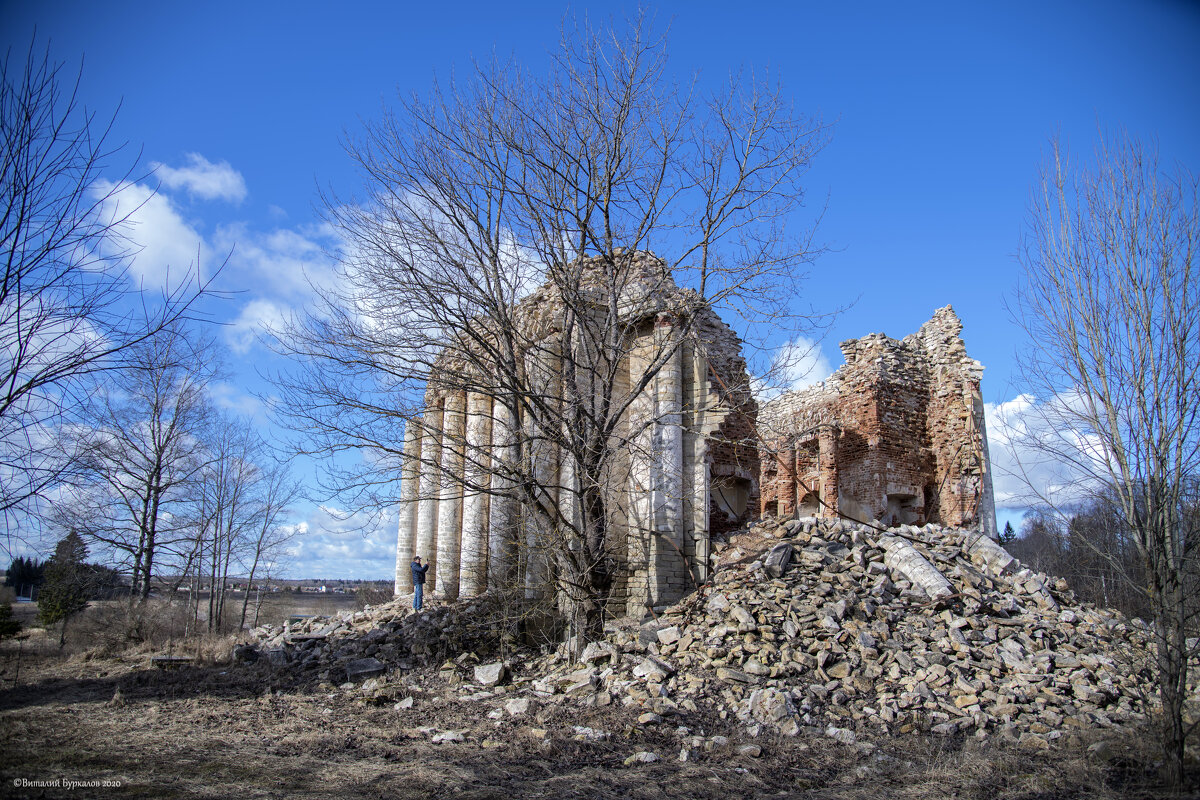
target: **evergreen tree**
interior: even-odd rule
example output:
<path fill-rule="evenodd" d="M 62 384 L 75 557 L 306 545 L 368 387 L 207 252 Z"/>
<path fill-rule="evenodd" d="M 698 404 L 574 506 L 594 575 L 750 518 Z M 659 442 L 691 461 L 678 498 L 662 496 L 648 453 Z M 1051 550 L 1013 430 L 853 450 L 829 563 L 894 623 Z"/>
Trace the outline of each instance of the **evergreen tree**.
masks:
<path fill-rule="evenodd" d="M 13 618 L 11 603 L 5 602 L 0 604 L 0 640 L 14 636 L 20 631 L 21 626 L 19 622 Z"/>
<path fill-rule="evenodd" d="M 38 600 L 40 621 L 48 625 L 61 621 L 60 648 L 65 642 L 65 632 L 70 618 L 86 607 L 90 595 L 92 570 L 86 565 L 87 548 L 80 536 L 73 530 L 57 543 L 54 554 L 44 567 L 44 582 Z"/>
<path fill-rule="evenodd" d="M 1016 533 L 1010 521 L 1008 521 L 999 536 L 999 544 L 1002 546 L 1006 546 L 1015 540 L 1017 537 Z"/>

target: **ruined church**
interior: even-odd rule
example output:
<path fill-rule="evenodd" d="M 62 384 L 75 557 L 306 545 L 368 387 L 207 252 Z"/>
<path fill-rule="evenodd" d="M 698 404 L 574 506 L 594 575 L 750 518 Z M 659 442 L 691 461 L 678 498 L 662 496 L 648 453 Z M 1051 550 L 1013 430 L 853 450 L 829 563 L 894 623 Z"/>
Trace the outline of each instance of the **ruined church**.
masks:
<path fill-rule="evenodd" d="M 841 344 L 847 363 L 821 384 L 757 405 L 737 335 L 688 289 L 676 285 L 660 260 L 648 253 L 634 253 L 635 279 L 620 290 L 623 342 L 620 375 L 624 388 L 646 384 L 630 401 L 621 422 L 623 446 L 605 489 L 612 531 L 609 554 L 618 569 L 608 604 L 616 613 L 674 601 L 707 579 L 711 541 L 760 516 L 838 516 L 885 525 L 940 523 L 978 529 L 994 535 L 995 524 L 980 388 L 981 366 L 966 355 L 959 320 L 949 307 L 938 310 L 918 333 L 898 341 L 877 333 Z M 446 599 L 479 595 L 502 580 L 526 585 L 532 596 L 553 565 L 538 544 L 540 534 L 505 483 L 516 434 L 511 409 L 487 393 L 431 384 L 426 392 L 422 417 L 406 426 L 397 547 L 395 594 L 412 593 L 408 562 L 415 553 L 430 563 L 426 591 Z M 552 487 L 563 520 L 578 514 L 572 460 L 543 446 L 534 450 L 538 482 Z M 556 333 L 544 323 L 555 316 L 557 299 L 548 284 L 517 304 L 513 317 L 532 341 L 551 342 Z M 528 372 L 551 386 L 562 368 L 554 346 L 541 347 Z M 549 439 L 525 430 L 529 442 Z"/>

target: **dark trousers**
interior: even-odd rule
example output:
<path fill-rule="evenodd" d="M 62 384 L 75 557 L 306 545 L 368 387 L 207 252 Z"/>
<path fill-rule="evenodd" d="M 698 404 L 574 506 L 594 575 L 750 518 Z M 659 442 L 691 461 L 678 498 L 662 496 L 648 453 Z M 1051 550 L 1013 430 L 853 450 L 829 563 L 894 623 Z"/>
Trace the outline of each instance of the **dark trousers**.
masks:
<path fill-rule="evenodd" d="M 418 583 L 414 585 L 414 591 L 413 606 L 414 610 L 421 610 L 423 599 L 423 584 Z"/>

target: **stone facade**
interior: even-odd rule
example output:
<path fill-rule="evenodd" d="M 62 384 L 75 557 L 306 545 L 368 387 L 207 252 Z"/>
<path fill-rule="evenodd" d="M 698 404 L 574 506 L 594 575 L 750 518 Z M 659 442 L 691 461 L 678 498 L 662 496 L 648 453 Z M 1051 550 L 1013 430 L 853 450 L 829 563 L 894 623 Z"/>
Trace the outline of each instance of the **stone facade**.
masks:
<path fill-rule="evenodd" d="M 676 286 L 660 260 L 648 253 L 632 253 L 632 275 L 617 297 L 624 340 L 620 345 L 615 399 L 629 402 L 614 434 L 616 455 L 603 486 L 610 531 L 608 554 L 616 568 L 609 606 L 632 612 L 680 598 L 708 577 L 711 538 L 743 527 L 752 515 L 837 517 L 895 525 L 935 523 L 981 529 L 994 536 L 995 527 L 979 381 L 982 367 L 966 356 L 959 320 L 947 306 L 917 333 L 899 342 L 877 333 L 841 344 L 847 363 L 823 384 L 775 399 L 758 412 L 737 337 L 692 291 Z M 444 380 L 427 388 L 423 413 L 406 432 L 395 590 L 398 595 L 412 592 L 409 559 L 417 553 L 430 565 L 426 589 L 445 599 L 479 595 L 492 586 L 521 586 L 530 598 L 554 591 L 552 548 L 566 541 L 543 514 L 530 514 L 515 497 L 514 482 L 527 474 L 556 508 L 560 528 L 569 528 L 579 517 L 579 465 L 563 453 L 561 431 L 541 430 L 497 393 Z M 549 283 L 519 303 L 511 314 L 529 346 L 522 354 L 527 384 L 553 403 L 564 397 L 562 303 Z M 658 366 L 639 392 L 630 389 Z"/>
<path fill-rule="evenodd" d="M 738 528 L 757 512 L 758 445 L 754 437 L 756 409 L 737 335 L 690 291 L 676 286 L 660 260 L 648 253 L 634 253 L 630 280 L 619 296 L 621 341 L 616 400 L 629 402 L 614 437 L 619 449 L 604 488 L 611 530 L 609 555 L 617 567 L 609 605 L 633 610 L 678 599 L 707 577 L 710 536 Z M 523 440 L 534 480 L 546 489 L 566 528 L 579 516 L 579 466 L 556 445 L 561 432 L 539 430 L 529 416 L 523 423 L 501 392 L 480 392 L 441 381 L 428 387 L 421 419 L 409 424 L 405 439 L 406 466 L 402 478 L 395 589 L 397 595 L 412 592 L 409 561 L 415 553 L 430 563 L 426 590 L 447 599 L 480 594 L 492 585 L 524 586 L 528 597 L 540 596 L 553 585 L 553 562 L 546 548 L 565 539 L 547 527 L 546 514 L 529 514 L 505 484 L 521 473 L 517 442 Z M 518 304 L 512 315 L 530 349 L 524 353 L 527 382 L 541 398 L 562 398 L 562 305 L 549 283 Z M 649 370 L 656 370 L 640 392 L 633 392 Z"/>
<path fill-rule="evenodd" d="M 995 537 L 995 514 L 980 385 L 982 365 L 967 356 L 957 315 L 950 306 L 940 309 L 918 332 L 899 341 L 877 333 L 840 344 L 846 363 L 824 382 L 766 403 L 758 416 L 762 468 L 760 492 L 762 513 L 778 517 L 841 516 L 863 522 L 875 520 L 887 525 L 936 523 L 980 530 Z"/>

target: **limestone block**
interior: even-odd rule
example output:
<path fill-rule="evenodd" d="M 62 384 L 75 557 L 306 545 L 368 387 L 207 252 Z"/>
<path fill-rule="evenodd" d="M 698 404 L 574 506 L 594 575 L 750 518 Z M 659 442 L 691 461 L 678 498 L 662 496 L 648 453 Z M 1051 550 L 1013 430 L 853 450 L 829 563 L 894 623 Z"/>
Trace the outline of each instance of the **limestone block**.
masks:
<path fill-rule="evenodd" d="M 676 626 L 671 626 L 657 631 L 657 638 L 659 643 L 664 645 L 674 643 L 680 639 L 680 629 Z"/>
<path fill-rule="evenodd" d="M 796 710 L 789 696 L 785 693 L 775 688 L 755 689 L 750 695 L 747 701 L 747 709 L 750 717 L 760 722 L 776 725 L 784 719 L 796 715 Z"/>
<path fill-rule="evenodd" d="M 753 615 L 742 606 L 734 606 L 731 610 L 729 615 L 735 621 L 738 626 L 739 630 L 752 630 L 758 626 Z"/>
<path fill-rule="evenodd" d="M 348 681 L 354 681 L 361 680 L 381 675 L 387 671 L 386 665 L 377 659 L 372 657 L 356 659 L 349 661 L 345 666 Z"/>
<path fill-rule="evenodd" d="M 647 657 L 633 669 L 633 674 L 637 677 L 645 678 L 653 680 L 662 680 L 674 673 L 674 669 L 668 665 L 661 661 L 652 657 Z"/>
<path fill-rule="evenodd" d="M 950 596 L 953 592 L 951 585 L 943 575 L 909 543 L 896 537 L 882 537 L 880 544 L 885 551 L 885 564 L 888 568 L 898 572 L 915 585 L 920 587 L 932 600 Z"/>
<path fill-rule="evenodd" d="M 632 766 L 641 763 L 653 763 L 661 760 L 659 756 L 649 751 L 640 751 L 625 759 L 624 766 Z"/>
<path fill-rule="evenodd" d="M 484 686 L 495 686 L 500 684 L 507 676 L 507 668 L 503 662 L 495 662 L 490 664 L 476 666 L 474 670 L 474 677 L 476 682 Z"/>
<path fill-rule="evenodd" d="M 529 713 L 536 707 L 534 702 L 531 698 L 525 697 L 520 698 L 514 698 L 509 700 L 504 703 L 504 710 L 511 716 L 521 716 Z"/>
<path fill-rule="evenodd" d="M 582 663 L 588 664 L 605 659 L 617 660 L 618 652 L 612 644 L 604 641 L 596 641 L 588 644 L 584 649 L 580 657 Z"/>
<path fill-rule="evenodd" d="M 775 546 L 768 555 L 764 565 L 764 568 L 768 576 L 772 578 L 780 578 L 787 569 L 790 563 L 793 552 L 793 546 L 789 543 L 785 542 Z"/>
<path fill-rule="evenodd" d="M 976 563 L 984 564 L 994 575 L 1004 575 L 1014 570 L 1015 560 L 1003 547 L 984 534 L 968 533 L 965 544 L 966 549 Z"/>

